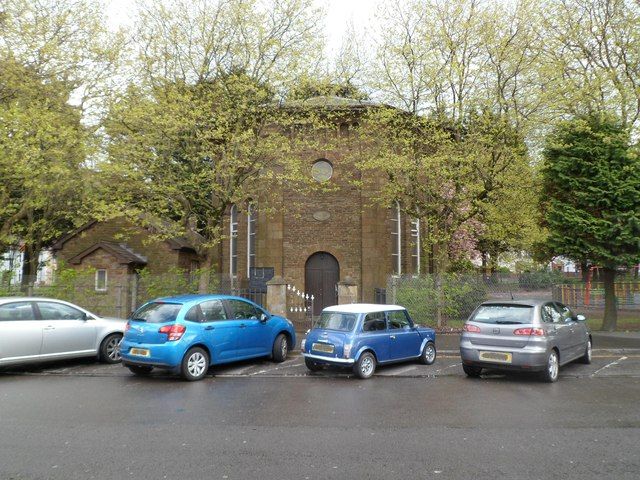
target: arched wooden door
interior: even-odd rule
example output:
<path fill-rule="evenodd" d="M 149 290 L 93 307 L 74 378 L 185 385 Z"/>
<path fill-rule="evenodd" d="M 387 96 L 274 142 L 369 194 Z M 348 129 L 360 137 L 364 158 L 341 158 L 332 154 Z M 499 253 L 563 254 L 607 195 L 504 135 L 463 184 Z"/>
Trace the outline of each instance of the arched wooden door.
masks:
<path fill-rule="evenodd" d="M 323 308 L 328 306 L 337 304 L 338 300 L 337 293 L 337 285 L 340 277 L 339 264 L 335 257 L 326 252 L 316 252 L 307 259 L 305 267 L 305 291 L 310 294 L 314 295 L 314 315 L 319 315 Z"/>

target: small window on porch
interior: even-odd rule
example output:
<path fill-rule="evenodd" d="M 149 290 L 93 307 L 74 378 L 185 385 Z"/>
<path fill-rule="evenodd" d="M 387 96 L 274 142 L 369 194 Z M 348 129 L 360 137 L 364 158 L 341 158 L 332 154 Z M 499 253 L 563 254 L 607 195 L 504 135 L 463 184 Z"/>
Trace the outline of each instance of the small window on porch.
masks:
<path fill-rule="evenodd" d="M 95 273 L 95 290 L 101 292 L 107 291 L 108 280 L 107 269 L 98 269 Z"/>

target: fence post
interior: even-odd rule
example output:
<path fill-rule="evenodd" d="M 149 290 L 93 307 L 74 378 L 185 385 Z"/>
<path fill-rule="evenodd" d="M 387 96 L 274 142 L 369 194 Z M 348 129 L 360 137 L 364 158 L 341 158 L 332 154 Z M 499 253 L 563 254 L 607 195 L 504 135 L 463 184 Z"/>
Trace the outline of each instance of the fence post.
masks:
<path fill-rule="evenodd" d="M 397 280 L 398 280 L 396 276 L 392 276 L 391 279 L 391 304 L 395 305 L 396 303 L 397 305 Z"/>
<path fill-rule="evenodd" d="M 435 278 L 436 298 L 436 323 L 438 327 L 442 327 L 442 309 L 444 301 L 444 295 L 441 274 L 437 272 Z"/>
<path fill-rule="evenodd" d="M 282 277 L 276 276 L 267 282 L 266 309 L 272 314 L 286 317 L 288 311 L 287 306 L 287 282 Z"/>
<path fill-rule="evenodd" d="M 358 286 L 354 280 L 347 276 L 344 280 L 338 283 L 338 304 L 356 303 L 358 298 Z"/>
<path fill-rule="evenodd" d="M 29 283 L 27 287 L 27 296 L 32 297 L 34 292 L 34 285 L 33 283 Z"/>

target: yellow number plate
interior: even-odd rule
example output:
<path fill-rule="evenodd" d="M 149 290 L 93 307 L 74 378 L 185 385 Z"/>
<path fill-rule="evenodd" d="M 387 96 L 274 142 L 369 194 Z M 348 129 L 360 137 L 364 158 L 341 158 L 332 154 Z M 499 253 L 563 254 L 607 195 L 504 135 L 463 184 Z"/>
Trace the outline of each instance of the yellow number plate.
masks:
<path fill-rule="evenodd" d="M 135 348 L 131 348 L 130 350 L 130 354 L 133 355 L 145 357 L 150 357 L 150 350 L 146 349 Z"/>
<path fill-rule="evenodd" d="M 512 363 L 512 354 L 505 352 L 496 352 L 484 351 L 479 353 L 479 360 L 501 363 L 505 363 L 507 364 Z"/>
<path fill-rule="evenodd" d="M 334 345 L 332 345 L 321 343 L 313 343 L 312 345 L 312 349 L 318 351 L 326 353 L 333 353 L 334 351 Z"/>

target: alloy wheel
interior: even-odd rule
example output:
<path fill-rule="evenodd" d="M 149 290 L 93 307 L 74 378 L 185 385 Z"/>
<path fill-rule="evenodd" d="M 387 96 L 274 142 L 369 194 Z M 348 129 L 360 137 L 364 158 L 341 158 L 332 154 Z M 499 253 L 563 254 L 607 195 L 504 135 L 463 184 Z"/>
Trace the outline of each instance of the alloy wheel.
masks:
<path fill-rule="evenodd" d="M 374 367 L 372 358 L 371 357 L 367 357 L 362 360 L 361 365 L 361 371 L 363 375 L 367 377 L 371 375 L 373 372 Z"/>
<path fill-rule="evenodd" d="M 425 348 L 425 358 L 428 363 L 433 363 L 434 359 L 435 359 L 436 353 L 434 346 L 432 344 L 428 344 Z"/>
<path fill-rule="evenodd" d="M 207 361 L 203 354 L 199 352 L 194 352 L 188 359 L 187 364 L 187 368 L 190 374 L 194 377 L 199 377 L 203 375 L 205 370 Z"/>
<path fill-rule="evenodd" d="M 115 336 L 108 341 L 105 347 L 106 352 L 108 357 L 111 361 L 116 362 L 120 360 L 120 344 L 123 339 Z"/>
<path fill-rule="evenodd" d="M 557 353 L 553 352 L 552 352 L 549 357 L 548 366 L 548 374 L 550 379 L 554 379 L 557 378 L 559 369 Z"/>

